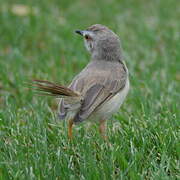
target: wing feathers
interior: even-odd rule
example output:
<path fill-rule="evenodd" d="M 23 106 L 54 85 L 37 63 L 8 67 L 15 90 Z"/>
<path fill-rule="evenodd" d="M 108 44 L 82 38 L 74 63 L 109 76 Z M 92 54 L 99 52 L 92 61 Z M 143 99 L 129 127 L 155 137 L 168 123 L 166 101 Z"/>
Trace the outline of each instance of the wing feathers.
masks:
<path fill-rule="evenodd" d="M 107 83 L 106 85 L 96 84 L 89 89 L 86 94 L 84 98 L 83 102 L 79 111 L 76 115 L 74 119 L 74 122 L 77 123 L 82 121 L 88 118 L 92 113 L 93 112 L 108 100 L 111 98 L 125 86 L 122 87 L 122 82 L 120 81 L 114 80 L 116 81 L 107 81 Z"/>

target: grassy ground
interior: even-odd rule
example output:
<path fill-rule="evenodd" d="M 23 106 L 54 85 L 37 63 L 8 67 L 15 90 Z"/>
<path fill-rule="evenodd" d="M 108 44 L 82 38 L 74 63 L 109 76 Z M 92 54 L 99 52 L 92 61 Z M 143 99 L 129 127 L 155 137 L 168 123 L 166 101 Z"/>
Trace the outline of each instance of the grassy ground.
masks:
<path fill-rule="evenodd" d="M 86 0 L 69 1 L 65 0 L 43 1 L 20 1 L 0 0 L 0 179 L 79 179 L 152 179 L 180 179 L 180 148 L 178 144 L 180 140 L 179 125 L 180 115 L 179 111 L 180 73 L 178 69 L 180 65 L 180 50 L 179 35 L 180 23 L 178 13 L 179 1 L 167 0 L 149 1 L 137 0 L 117 1 L 113 0 L 95 1 Z M 66 122 L 59 122 L 55 115 L 57 103 L 54 99 L 38 97 L 24 87 L 24 82 L 32 78 L 45 79 L 67 85 L 73 78 L 88 62 L 89 55 L 85 50 L 82 39 L 72 32 L 76 29 L 82 29 L 96 23 L 102 23 L 112 28 L 121 37 L 125 60 L 128 66 L 130 73 L 131 90 L 127 99 L 120 111 L 108 123 L 108 130 L 109 142 L 104 142 L 100 137 L 95 124 L 88 125 L 84 123 L 74 129 L 75 138 L 72 142 L 68 142 Z M 25 6 L 16 6 L 21 3 Z"/>

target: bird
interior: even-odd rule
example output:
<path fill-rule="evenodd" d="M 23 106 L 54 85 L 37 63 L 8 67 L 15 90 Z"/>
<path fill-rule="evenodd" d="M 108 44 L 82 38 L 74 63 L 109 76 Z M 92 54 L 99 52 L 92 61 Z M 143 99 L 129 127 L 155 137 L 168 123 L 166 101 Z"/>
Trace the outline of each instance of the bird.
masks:
<path fill-rule="evenodd" d="M 84 30 L 75 30 L 76 33 L 83 37 L 85 46 L 91 57 L 89 62 L 81 72 L 77 75 L 74 78 L 68 87 L 66 87 L 57 83 L 53 83 L 46 80 L 40 80 L 36 79 L 32 81 L 34 88 L 39 91 L 44 95 L 53 96 L 60 99 L 58 107 L 58 113 L 59 119 L 68 121 L 68 135 L 69 139 L 73 139 L 73 125 L 75 125 L 85 121 L 95 122 L 99 122 L 99 131 L 103 138 L 107 140 L 106 129 L 106 122 L 111 119 L 112 115 L 116 113 L 126 98 L 130 88 L 129 75 L 128 69 L 124 61 L 122 54 L 122 49 L 120 39 L 111 29 L 104 25 L 98 24 L 94 24 Z"/>

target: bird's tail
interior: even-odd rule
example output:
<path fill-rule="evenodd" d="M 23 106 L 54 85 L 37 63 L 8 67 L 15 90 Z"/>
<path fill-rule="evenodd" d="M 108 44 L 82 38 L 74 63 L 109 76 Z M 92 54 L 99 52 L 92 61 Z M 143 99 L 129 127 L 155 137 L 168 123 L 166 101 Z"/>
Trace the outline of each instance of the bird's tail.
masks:
<path fill-rule="evenodd" d="M 43 95 L 59 97 L 73 97 L 75 98 L 80 96 L 79 93 L 74 91 L 69 88 L 47 81 L 43 80 L 33 80 L 31 84 L 31 87 L 37 91 L 38 91 L 39 94 Z"/>

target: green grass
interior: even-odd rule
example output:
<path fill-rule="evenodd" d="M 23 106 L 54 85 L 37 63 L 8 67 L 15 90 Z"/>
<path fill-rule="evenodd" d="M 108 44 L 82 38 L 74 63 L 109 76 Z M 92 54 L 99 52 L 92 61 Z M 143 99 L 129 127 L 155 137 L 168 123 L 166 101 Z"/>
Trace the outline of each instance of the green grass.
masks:
<path fill-rule="evenodd" d="M 124 1 L 106 0 L 97 2 L 88 0 L 84 1 L 51 0 L 37 1 L 25 0 L 21 1 L 0 0 L 0 133 L 0 179 L 4 180 L 11 179 L 86 179 L 91 180 L 108 179 L 150 179 L 155 180 L 180 179 L 180 135 L 179 131 L 180 123 L 180 94 L 180 48 L 179 37 L 180 24 L 178 10 L 180 4 L 178 0 L 137 1 L 129 0 Z M 85 50 L 82 39 L 74 34 L 74 29 L 82 29 L 96 23 L 106 24 L 120 36 L 124 52 L 124 57 L 130 72 L 131 89 L 127 99 L 120 111 L 108 123 L 108 131 L 109 141 L 104 143 L 97 130 L 97 125 L 84 123 L 74 128 L 74 140 L 69 142 L 67 136 L 67 124 L 58 120 L 55 114 L 57 107 L 57 101 L 51 98 L 39 97 L 25 87 L 25 82 L 32 78 L 45 79 L 66 85 L 70 83 L 73 77 L 88 63 L 89 55 Z M 29 7 L 21 17 L 13 8 L 16 4 L 22 4 Z"/>

